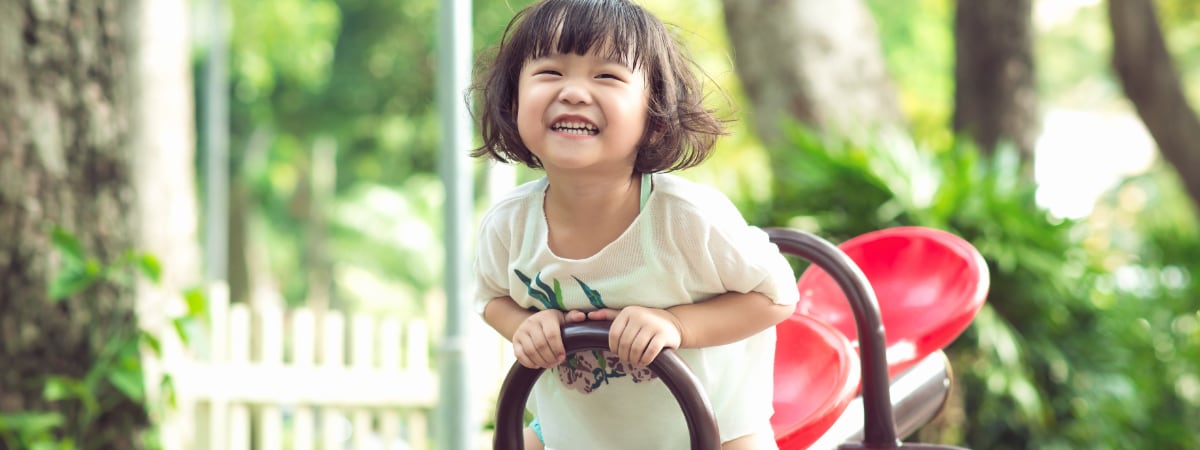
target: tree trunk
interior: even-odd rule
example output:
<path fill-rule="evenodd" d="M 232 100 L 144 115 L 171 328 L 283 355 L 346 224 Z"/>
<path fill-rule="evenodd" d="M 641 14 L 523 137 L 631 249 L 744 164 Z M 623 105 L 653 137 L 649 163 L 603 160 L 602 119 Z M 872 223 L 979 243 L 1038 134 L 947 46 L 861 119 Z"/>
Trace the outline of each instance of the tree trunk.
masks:
<path fill-rule="evenodd" d="M 60 263 L 69 258 L 54 248 L 49 233 L 55 226 L 74 234 L 90 257 L 109 263 L 132 248 L 132 219 L 128 216 L 134 204 L 125 99 L 127 78 L 124 3 L 118 0 L 82 0 L 55 2 L 24 0 L 0 1 L 0 362 L 0 415 L 58 412 L 65 420 L 55 431 L 55 438 L 70 438 L 81 448 L 140 449 L 139 435 L 147 423 L 144 407 L 103 378 L 81 393 L 105 399 L 95 410 L 85 408 L 76 391 L 59 391 L 65 397 L 56 401 L 46 400 L 47 377 L 56 376 L 63 380 L 82 380 L 115 345 L 136 339 L 136 319 L 131 285 L 102 281 L 61 301 L 52 301 L 47 291 Z M 28 441 L 14 441 L 12 429 L 0 429 L 0 447 L 28 446 Z"/>
<path fill-rule="evenodd" d="M 184 290 L 198 285 L 202 271 L 198 233 L 199 213 L 197 204 L 195 170 L 195 124 L 187 0 L 125 0 L 129 13 L 131 83 L 137 89 L 130 89 L 130 147 L 133 167 L 132 178 L 137 194 L 135 233 L 137 248 L 156 257 L 161 263 L 162 271 L 159 283 L 138 282 L 137 304 L 138 318 L 141 327 L 159 338 L 167 348 L 177 343 L 169 335 L 175 332 L 169 316 L 170 299 L 179 297 Z M 182 448 L 181 438 L 187 434 L 193 419 L 191 408 L 183 407 L 164 415 L 152 416 L 165 449 Z M 148 405 L 167 404 L 159 383 L 165 373 L 161 356 L 146 348 L 142 359 Z"/>
<path fill-rule="evenodd" d="M 198 232 L 198 211 L 195 172 L 195 125 L 188 11 L 189 2 L 185 0 L 124 0 L 137 24 L 130 33 L 134 41 L 130 55 L 132 83 L 138 87 L 130 90 L 130 146 L 133 152 L 133 178 L 138 196 L 137 247 L 158 257 L 164 266 L 160 286 L 164 291 L 177 293 L 181 290 L 196 285 L 202 272 Z"/>
<path fill-rule="evenodd" d="M 1009 143 L 1018 150 L 1026 173 L 1032 178 L 1033 152 L 1040 129 L 1032 44 L 1032 0 L 958 0 L 955 22 L 955 98 L 953 124 L 955 131 L 967 133 L 985 154 L 992 154 L 1000 144 Z"/>
<path fill-rule="evenodd" d="M 754 128 L 765 143 L 776 143 L 783 136 L 781 126 L 786 119 L 790 118 L 815 129 L 843 136 L 855 136 L 887 129 L 900 129 L 902 118 L 895 90 L 888 75 L 873 17 L 861 0 L 723 0 L 725 20 L 733 50 L 738 76 L 751 103 Z"/>
<path fill-rule="evenodd" d="M 1200 213 L 1200 119 L 1188 103 L 1182 84 L 1169 55 L 1152 2 L 1148 0 L 1109 0 L 1108 6 L 1114 46 L 1113 63 L 1125 93 L 1134 105 L 1139 115 L 1157 144 L 1162 155 L 1178 173 L 1186 191 Z"/>

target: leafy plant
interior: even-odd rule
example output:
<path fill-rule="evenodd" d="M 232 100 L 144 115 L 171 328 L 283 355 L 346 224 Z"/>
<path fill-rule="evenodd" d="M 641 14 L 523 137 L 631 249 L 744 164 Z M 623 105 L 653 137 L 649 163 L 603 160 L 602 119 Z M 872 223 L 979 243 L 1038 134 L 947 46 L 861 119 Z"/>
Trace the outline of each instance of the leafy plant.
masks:
<path fill-rule="evenodd" d="M 138 328 L 134 317 L 128 317 L 134 323 L 120 323 L 112 326 L 111 338 L 105 341 L 93 363 L 82 377 L 59 374 L 46 375 L 43 380 L 42 398 L 63 407 L 53 411 L 32 411 L 0 415 L 0 444 L 11 449 L 52 450 L 73 450 L 79 448 L 103 448 L 104 442 L 84 442 L 83 437 L 96 433 L 103 437 L 109 433 L 95 430 L 98 419 L 117 405 L 130 401 L 146 408 L 147 400 L 141 350 L 146 348 L 156 357 L 161 355 L 160 341 L 154 335 Z M 131 284 L 138 275 L 155 283 L 160 280 L 161 266 L 157 258 L 147 253 L 127 252 L 116 261 L 107 264 L 88 255 L 77 239 L 67 231 L 55 228 L 51 233 L 51 241 L 60 259 L 60 265 L 48 288 L 47 298 L 55 304 L 77 295 L 86 295 L 87 289 L 99 283 Z M 193 290 L 184 294 L 188 309 L 187 314 L 173 319 L 174 328 L 182 342 L 187 343 L 186 323 L 201 314 L 206 306 L 201 291 Z M 171 407 L 175 404 L 173 383 L 169 375 L 165 375 L 158 381 L 165 402 Z M 157 447 L 152 436 L 142 436 L 149 448 Z M 136 330 L 132 332 L 122 332 L 118 330 Z"/>
<path fill-rule="evenodd" d="M 1195 355 L 1197 330 L 1194 307 L 1177 300 L 1189 292 L 1188 258 L 1173 249 L 1195 248 L 1196 238 L 1173 233 L 1174 242 L 1129 243 L 1119 248 L 1106 244 L 1117 238 L 1103 225 L 1054 217 L 1036 203 L 1036 186 L 1019 173 L 1014 150 L 1001 150 L 993 157 L 985 157 L 969 145 L 949 138 L 924 148 L 908 141 L 857 143 L 833 140 L 795 128 L 788 148 L 774 148 L 772 165 L 775 169 L 772 200 L 748 208 L 758 223 L 802 227 L 838 242 L 872 230 L 901 225 L 919 225 L 948 230 L 973 243 L 987 259 L 992 282 L 987 303 L 971 327 L 948 349 L 963 396 L 965 420 L 934 430 L 943 442 L 962 442 L 977 448 L 1194 448 L 1200 438 L 1177 418 L 1196 414 L 1196 376 L 1187 377 L 1196 367 L 1185 355 Z M 1137 274 L 1138 284 L 1121 280 Z M 1134 370 L 1130 367 L 1158 367 L 1154 370 Z"/>

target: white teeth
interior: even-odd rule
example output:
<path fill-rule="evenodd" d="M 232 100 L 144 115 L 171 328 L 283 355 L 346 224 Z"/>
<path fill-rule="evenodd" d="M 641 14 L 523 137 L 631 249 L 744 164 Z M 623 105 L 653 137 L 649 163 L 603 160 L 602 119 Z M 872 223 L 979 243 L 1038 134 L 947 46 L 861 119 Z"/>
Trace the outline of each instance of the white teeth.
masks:
<path fill-rule="evenodd" d="M 591 124 L 580 121 L 566 121 L 556 123 L 551 126 L 553 130 L 570 134 L 585 135 L 593 135 L 598 133 L 598 128 Z"/>

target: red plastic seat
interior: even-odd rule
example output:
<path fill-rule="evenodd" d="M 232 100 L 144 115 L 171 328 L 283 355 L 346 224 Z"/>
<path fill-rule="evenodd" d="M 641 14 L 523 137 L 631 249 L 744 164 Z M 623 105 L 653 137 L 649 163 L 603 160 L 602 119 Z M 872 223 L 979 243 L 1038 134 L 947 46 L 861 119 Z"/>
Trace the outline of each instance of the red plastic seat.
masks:
<path fill-rule="evenodd" d="M 778 325 L 775 365 L 774 402 L 775 413 L 771 421 L 780 450 L 805 449 L 819 438 L 838 418 L 856 395 L 861 376 L 857 352 L 842 333 L 828 325 L 806 316 L 794 315 Z"/>
<path fill-rule="evenodd" d="M 949 232 L 923 227 L 896 227 L 863 234 L 838 245 L 861 269 L 873 288 L 878 301 L 886 335 L 889 374 L 893 377 L 928 355 L 947 346 L 968 326 L 984 303 L 989 285 L 988 269 L 983 258 L 971 244 Z M 857 346 L 857 334 L 851 309 L 842 291 L 827 273 L 814 265 L 804 271 L 797 284 L 800 296 L 796 314 L 811 316 L 836 328 Z"/>

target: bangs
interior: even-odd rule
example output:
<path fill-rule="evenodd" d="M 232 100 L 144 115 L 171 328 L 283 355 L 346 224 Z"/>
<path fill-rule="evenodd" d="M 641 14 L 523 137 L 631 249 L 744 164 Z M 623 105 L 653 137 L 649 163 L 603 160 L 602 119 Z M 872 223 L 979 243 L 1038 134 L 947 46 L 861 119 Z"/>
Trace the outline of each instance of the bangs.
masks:
<path fill-rule="evenodd" d="M 632 69 L 637 69 L 644 61 L 638 42 L 651 42 L 648 13 L 641 8 L 626 1 L 598 0 L 561 0 L 548 2 L 525 19 L 519 36 L 514 36 L 514 48 L 525 48 L 530 59 L 540 58 L 553 54 L 597 55 L 602 58 L 618 62 Z"/>

